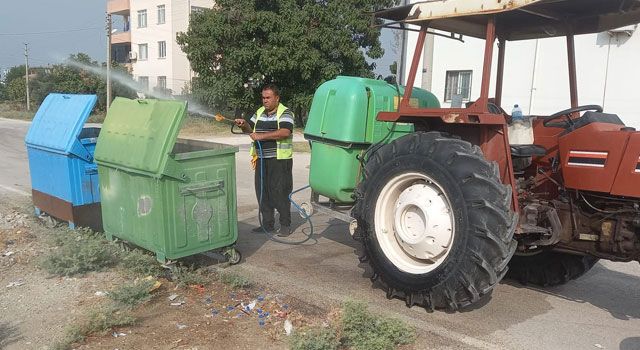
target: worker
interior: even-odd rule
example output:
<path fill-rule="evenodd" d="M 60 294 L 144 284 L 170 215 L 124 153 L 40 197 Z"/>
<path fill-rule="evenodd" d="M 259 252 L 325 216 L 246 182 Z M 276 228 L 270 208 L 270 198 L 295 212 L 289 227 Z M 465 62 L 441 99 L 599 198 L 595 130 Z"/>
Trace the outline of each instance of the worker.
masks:
<path fill-rule="evenodd" d="M 250 138 L 254 141 L 250 151 L 255 172 L 255 186 L 262 218 L 261 226 L 253 229 L 252 231 L 258 233 L 266 231 L 270 233 L 275 233 L 275 209 L 279 214 L 280 227 L 277 233 L 279 237 L 285 237 L 291 235 L 291 205 L 288 197 L 292 190 L 293 184 L 292 174 L 293 158 L 293 137 L 294 115 L 287 107 L 280 103 L 280 94 L 277 85 L 270 84 L 263 87 L 262 92 L 262 105 L 249 121 L 242 119 L 236 119 L 235 124 L 245 132 L 250 134 Z M 256 143 L 260 141 L 260 146 Z"/>

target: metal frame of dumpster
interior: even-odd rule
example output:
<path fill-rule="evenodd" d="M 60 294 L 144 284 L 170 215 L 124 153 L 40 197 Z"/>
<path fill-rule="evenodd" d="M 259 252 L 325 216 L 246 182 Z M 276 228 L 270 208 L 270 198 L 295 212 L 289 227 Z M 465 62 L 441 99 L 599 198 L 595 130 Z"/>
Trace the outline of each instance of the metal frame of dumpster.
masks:
<path fill-rule="evenodd" d="M 186 103 L 178 101 L 146 100 L 133 100 L 117 98 L 113 103 L 105 120 L 96 151 L 102 198 L 102 208 L 104 229 L 108 240 L 116 237 L 156 253 L 157 261 L 163 262 L 210 251 L 223 250 L 230 256 L 237 253 L 233 247 L 238 238 L 235 162 L 236 147 L 207 142 L 177 139 L 177 135 L 186 112 Z"/>
<path fill-rule="evenodd" d="M 36 215 L 47 214 L 58 219 L 66 221 L 71 229 L 77 226 L 88 227 L 98 231 L 102 231 L 99 185 L 97 167 L 93 160 L 93 154 L 100 131 L 99 127 L 83 127 L 97 101 L 96 95 L 50 94 L 46 97 L 36 114 L 25 138 L 29 162 L 33 202 Z"/>

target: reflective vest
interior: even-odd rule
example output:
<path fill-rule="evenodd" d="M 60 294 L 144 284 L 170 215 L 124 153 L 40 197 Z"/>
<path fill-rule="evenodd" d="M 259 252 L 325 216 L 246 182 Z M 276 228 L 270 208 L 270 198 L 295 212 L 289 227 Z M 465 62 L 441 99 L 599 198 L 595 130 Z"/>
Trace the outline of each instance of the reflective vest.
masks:
<path fill-rule="evenodd" d="M 277 147 L 277 160 L 293 159 L 293 133 L 288 137 L 288 138 L 276 141 Z M 276 113 L 276 120 L 279 130 L 280 128 L 279 124 L 280 118 L 288 108 L 282 104 L 279 104 Z M 257 125 L 260 120 L 266 109 L 265 107 L 262 107 L 256 111 L 256 121 L 254 125 L 253 131 L 255 134 Z M 250 150 L 251 157 L 256 157 L 255 141 Z"/>

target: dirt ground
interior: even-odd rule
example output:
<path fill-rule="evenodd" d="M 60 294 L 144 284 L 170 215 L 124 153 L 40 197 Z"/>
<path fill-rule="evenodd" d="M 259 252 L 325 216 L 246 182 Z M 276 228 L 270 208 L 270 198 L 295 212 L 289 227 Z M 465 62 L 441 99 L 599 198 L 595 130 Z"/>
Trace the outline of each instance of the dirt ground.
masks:
<path fill-rule="evenodd" d="M 286 349 L 288 340 L 284 327 L 288 320 L 296 328 L 303 325 L 322 323 L 329 312 L 276 291 L 255 286 L 250 289 L 234 290 L 218 281 L 205 286 L 176 287 L 175 282 L 160 278 L 161 286 L 153 292 L 153 300 L 133 310 L 137 321 L 133 326 L 122 327 L 88 337 L 85 342 L 74 345 L 79 349 Z M 128 280 L 123 272 L 118 270 L 89 274 L 80 278 L 68 278 L 52 277 L 38 268 L 38 262 L 49 248 L 46 237 L 58 228 L 49 228 L 39 219 L 30 214 L 31 208 L 26 198 L 2 196 L 0 203 L 0 349 L 46 349 L 62 339 L 69 326 L 82 320 L 87 311 L 107 302 L 104 293 Z M 202 264 L 214 264 L 202 258 Z"/>

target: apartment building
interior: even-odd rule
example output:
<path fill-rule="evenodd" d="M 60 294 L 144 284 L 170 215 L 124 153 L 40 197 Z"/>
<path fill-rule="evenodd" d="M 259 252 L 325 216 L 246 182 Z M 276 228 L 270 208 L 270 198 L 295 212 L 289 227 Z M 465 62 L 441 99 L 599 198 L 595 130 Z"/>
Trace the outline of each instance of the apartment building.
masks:
<path fill-rule="evenodd" d="M 187 30 L 191 14 L 195 11 L 213 7 L 214 0 L 107 0 L 107 12 L 112 15 L 113 27 L 111 42 L 113 60 L 129 66 L 134 77 L 141 85 L 149 90 L 159 89 L 163 90 L 168 89 L 175 95 L 180 95 L 193 78 L 193 73 L 186 55 L 176 42 L 176 34 Z"/>
<path fill-rule="evenodd" d="M 580 105 L 594 104 L 602 105 L 608 113 L 618 114 L 627 125 L 640 127 L 640 115 L 637 108 L 637 83 L 640 79 L 640 31 L 636 25 L 596 34 L 580 35 L 575 37 L 579 94 Z M 527 115 L 548 115 L 570 107 L 566 38 L 561 38 L 508 42 L 506 49 L 503 100 L 503 108 L 509 113 L 514 104 L 519 104 Z M 415 85 L 432 91 L 445 107 L 450 107 L 452 102 L 463 103 L 477 99 L 480 93 L 484 47 L 484 40 L 466 37 L 463 42 L 441 37 L 428 36 Z M 404 57 L 404 81 L 408 75 L 417 39 L 417 33 L 406 33 L 407 39 Z M 495 74 L 498 50 L 494 50 L 494 60 L 491 91 L 495 91 Z M 414 3 L 418 0 L 412 0 L 407 3 Z"/>

